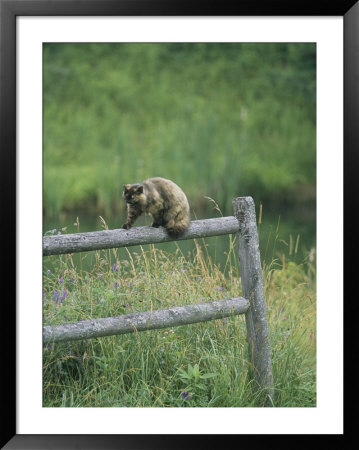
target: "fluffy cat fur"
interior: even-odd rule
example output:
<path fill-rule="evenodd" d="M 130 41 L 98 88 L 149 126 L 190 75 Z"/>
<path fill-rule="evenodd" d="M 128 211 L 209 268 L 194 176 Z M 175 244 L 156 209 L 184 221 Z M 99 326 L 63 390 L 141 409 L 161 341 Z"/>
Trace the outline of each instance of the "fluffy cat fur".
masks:
<path fill-rule="evenodd" d="M 188 228 L 190 221 L 190 210 L 187 198 L 182 189 L 170 180 L 159 177 L 150 178 L 140 183 L 124 185 L 123 197 L 127 204 L 127 221 L 123 224 L 123 228 L 127 229 L 131 228 L 137 218 L 144 213 L 149 213 L 153 219 L 152 227 L 156 227 L 163 226 L 170 235 L 178 236 Z"/>

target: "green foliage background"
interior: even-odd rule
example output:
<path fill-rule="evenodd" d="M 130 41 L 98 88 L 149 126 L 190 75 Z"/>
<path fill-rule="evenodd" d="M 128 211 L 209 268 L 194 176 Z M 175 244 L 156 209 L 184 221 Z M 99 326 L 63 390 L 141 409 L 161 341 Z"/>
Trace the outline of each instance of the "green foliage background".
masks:
<path fill-rule="evenodd" d="M 282 43 L 202 44 L 163 43 L 95 44 L 46 43 L 43 48 L 44 152 L 44 224 L 48 234 L 58 232 L 61 221 L 67 225 L 61 231 L 81 231 L 84 217 L 101 215 L 118 227 L 121 222 L 113 217 L 123 214 L 122 184 L 140 181 L 151 176 L 171 178 L 185 190 L 192 208 L 192 218 L 232 214 L 231 201 L 234 196 L 252 195 L 257 206 L 262 202 L 265 216 L 272 208 L 274 219 L 267 233 L 264 221 L 258 220 L 277 406 L 313 407 L 316 403 L 315 344 L 315 229 L 306 240 L 300 221 L 305 219 L 303 211 L 315 211 L 316 170 L 316 45 L 309 43 Z M 246 329 L 241 316 L 231 319 L 170 330 L 85 341 L 44 348 L 43 406 L 90 407 L 127 406 L 261 406 L 253 396 L 245 340 L 238 338 L 238 329 Z M 168 253 L 158 248 L 91 252 L 95 262 L 87 255 L 44 258 L 43 299 L 44 324 L 53 324 L 173 306 L 179 303 L 194 303 L 225 296 L 237 296 L 241 289 L 237 255 L 231 237 L 223 236 L 201 246 L 196 241 L 192 251 L 174 242 L 175 250 Z M 180 375 L 197 364 L 204 374 L 216 373 L 221 375 L 206 379 L 205 390 L 192 385 L 188 402 L 180 394 L 189 388 Z M 283 211 L 289 211 L 291 222 L 283 221 Z M 300 256 L 298 248 L 303 245 L 306 253 Z M 297 217 L 289 210 L 294 207 Z"/>
<path fill-rule="evenodd" d="M 130 43 L 126 44 L 108 43 L 46 43 L 43 49 L 44 74 L 43 81 L 44 116 L 44 216 L 55 217 L 61 213 L 83 211 L 100 214 L 115 214 L 122 210 L 121 190 L 124 183 L 133 183 L 151 176 L 161 176 L 172 179 L 184 189 L 196 214 L 200 218 L 208 202 L 203 196 L 215 198 L 223 213 L 230 214 L 232 197 L 248 194 L 267 205 L 314 204 L 316 173 L 316 45 L 309 43 L 219 43 Z"/>

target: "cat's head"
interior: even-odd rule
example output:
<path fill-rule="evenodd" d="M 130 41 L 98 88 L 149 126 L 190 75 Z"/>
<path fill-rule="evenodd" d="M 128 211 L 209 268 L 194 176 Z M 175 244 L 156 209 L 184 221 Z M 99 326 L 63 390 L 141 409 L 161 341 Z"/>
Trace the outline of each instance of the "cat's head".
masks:
<path fill-rule="evenodd" d="M 135 184 L 131 185 L 129 184 L 125 184 L 124 186 L 123 197 L 128 204 L 132 205 L 139 204 L 143 204 L 145 201 L 145 197 L 143 193 L 143 185 L 139 184 Z"/>

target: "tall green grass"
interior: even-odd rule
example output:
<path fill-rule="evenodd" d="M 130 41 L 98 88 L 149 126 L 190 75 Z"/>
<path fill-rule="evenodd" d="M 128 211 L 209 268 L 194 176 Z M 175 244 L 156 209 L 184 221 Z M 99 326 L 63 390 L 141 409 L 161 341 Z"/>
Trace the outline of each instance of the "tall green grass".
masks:
<path fill-rule="evenodd" d="M 267 203 L 312 201 L 315 196 L 315 139 L 315 44 L 142 44 L 64 44 L 46 43 L 44 47 L 44 210 L 46 215 L 54 217 L 83 207 L 88 212 L 109 215 L 121 209 L 121 186 L 153 176 L 161 176 L 172 179 L 184 189 L 196 211 L 204 209 L 206 195 L 217 199 L 226 215 L 231 209 L 231 197 L 250 195 Z"/>
<path fill-rule="evenodd" d="M 161 330 L 48 345 L 43 350 L 43 405 L 49 407 L 238 407 L 264 406 L 260 392 L 254 395 L 250 372 L 244 315 L 226 319 Z M 242 295 L 235 241 L 229 236 L 225 262 L 220 267 L 207 252 L 205 242 L 196 240 L 193 253 L 185 255 L 178 246 L 176 253 L 168 253 L 152 245 L 140 248 L 139 253 L 127 252 L 125 257 L 116 250 L 97 251 L 95 261 L 90 270 L 84 270 L 74 263 L 71 255 L 52 257 L 52 269 L 44 269 L 43 288 L 43 312 L 44 324 L 56 324 L 195 303 Z M 313 250 L 303 262 L 297 264 L 285 253 L 263 263 L 263 270 L 275 388 L 274 407 L 314 407 L 316 403 L 316 326 L 315 264 Z"/>

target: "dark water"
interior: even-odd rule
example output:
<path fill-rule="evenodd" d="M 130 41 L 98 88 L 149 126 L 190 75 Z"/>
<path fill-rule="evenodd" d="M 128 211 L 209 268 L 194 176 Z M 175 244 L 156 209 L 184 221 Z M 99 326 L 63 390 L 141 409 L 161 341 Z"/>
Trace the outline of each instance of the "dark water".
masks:
<path fill-rule="evenodd" d="M 258 226 L 260 249 L 262 262 L 270 264 L 274 258 L 280 259 L 281 255 L 285 255 L 286 260 L 301 263 L 306 259 L 310 250 L 316 247 L 316 231 L 315 208 L 298 208 L 290 210 L 272 211 L 268 213 L 262 212 L 261 222 Z M 54 231 L 65 233 L 72 233 L 104 230 L 104 225 L 99 216 L 95 217 L 73 217 L 69 216 L 59 221 L 44 219 L 43 228 L 43 234 Z M 219 264 L 222 268 L 226 265 L 230 243 L 229 235 L 198 239 L 198 243 L 202 246 L 204 252 L 208 252 L 213 262 Z M 189 257 L 194 254 L 195 244 L 193 240 L 155 244 L 158 248 L 168 252 L 173 252 L 180 249 L 184 256 Z M 74 263 L 80 265 L 83 269 L 90 270 L 95 261 L 94 252 L 85 252 L 73 256 Z M 114 217 L 105 219 L 108 229 L 119 228 L 124 221 L 124 217 Z M 152 220 L 148 217 L 142 217 L 136 222 L 136 226 L 150 225 Z M 44 267 L 46 268 L 56 264 L 56 258 L 44 257 Z M 128 259 L 128 254 L 126 248 L 119 248 L 118 253 L 120 259 Z M 128 247 L 129 252 L 141 253 L 140 247 Z M 219 217 L 215 214 L 207 214 L 197 218 Z M 143 245 L 145 251 L 149 246 Z M 259 214 L 257 210 L 257 224 Z"/>

